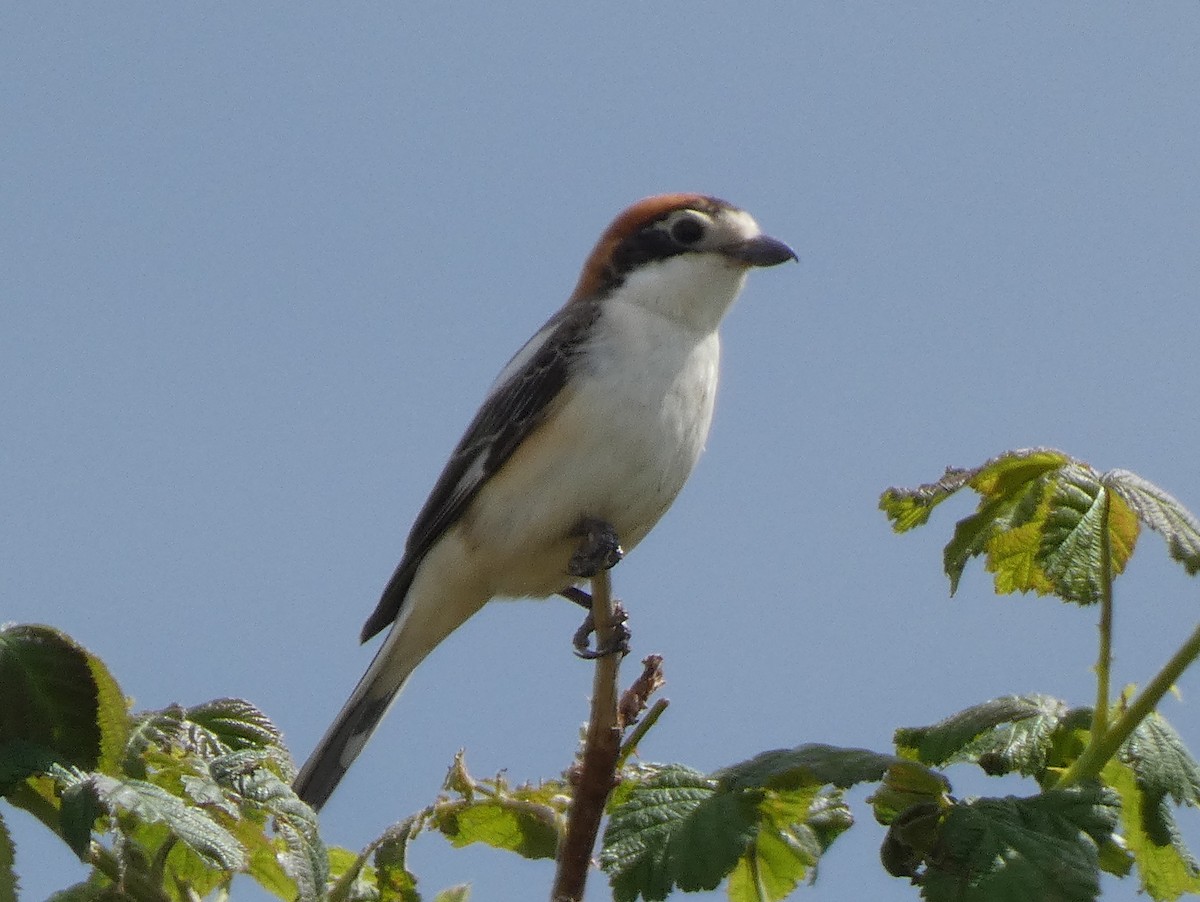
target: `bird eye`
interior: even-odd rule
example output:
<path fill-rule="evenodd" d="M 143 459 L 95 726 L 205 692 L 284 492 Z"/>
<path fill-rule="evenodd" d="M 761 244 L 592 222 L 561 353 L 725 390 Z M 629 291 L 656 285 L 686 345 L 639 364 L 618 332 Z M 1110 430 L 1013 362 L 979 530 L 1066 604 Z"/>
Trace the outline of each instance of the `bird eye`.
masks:
<path fill-rule="evenodd" d="M 678 221 L 671 227 L 671 234 L 674 240 L 682 244 L 693 244 L 700 240 L 704 232 L 704 226 L 694 217 L 689 216 Z"/>

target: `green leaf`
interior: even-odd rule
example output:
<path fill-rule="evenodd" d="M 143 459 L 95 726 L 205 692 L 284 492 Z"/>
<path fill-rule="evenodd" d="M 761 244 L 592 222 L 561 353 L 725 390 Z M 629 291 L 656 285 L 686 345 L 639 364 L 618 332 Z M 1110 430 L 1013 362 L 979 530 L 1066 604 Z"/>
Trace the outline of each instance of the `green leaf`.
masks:
<path fill-rule="evenodd" d="M 820 857 L 837 836 L 853 825 L 853 819 L 839 792 L 804 789 L 769 795 L 760 806 L 763 822 L 756 836 L 729 876 L 728 897 L 735 902 L 755 902 L 784 899 L 806 878 L 811 882 L 816 876 L 816 868 Z"/>
<path fill-rule="evenodd" d="M 328 896 L 328 902 L 350 902 L 361 897 L 364 891 L 381 900 L 400 902 L 419 902 L 420 897 L 416 889 L 416 879 L 406 868 L 407 846 L 419 828 L 418 817 L 411 817 L 390 827 L 360 852 L 355 854 L 342 849 L 331 849 L 329 858 L 332 873 L 337 879 Z M 374 857 L 374 867 L 368 866 L 368 861 Z"/>
<path fill-rule="evenodd" d="M 964 710 L 932 726 L 897 729 L 894 739 L 900 754 L 930 765 L 939 766 L 951 763 L 976 762 L 992 776 L 1015 771 L 1028 775 L 1037 775 L 1045 768 L 1054 733 L 1067 711 L 1066 704 L 1052 696 L 1034 695 L 1001 697 Z"/>
<path fill-rule="evenodd" d="M 881 864 L 891 876 L 907 878 L 914 882 L 921 882 L 925 860 L 933 855 L 938 843 L 940 827 L 945 811 L 953 804 L 948 800 L 941 804 L 930 802 L 916 803 L 897 813 L 887 821 L 889 829 L 880 850 Z"/>
<path fill-rule="evenodd" d="M 14 844 L 2 816 L 0 816 L 0 902 L 17 902 L 19 886 L 17 876 L 14 869 L 15 859 Z"/>
<path fill-rule="evenodd" d="M 438 893 L 434 898 L 434 902 L 467 902 L 470 896 L 470 886 L 466 884 L 448 888 Z"/>
<path fill-rule="evenodd" d="M 243 865 L 244 851 L 232 834 L 218 824 L 203 810 L 188 806 L 185 802 L 158 786 L 139 780 L 121 780 L 99 774 L 91 774 L 64 789 L 62 799 L 64 830 L 68 821 L 76 832 L 82 823 L 92 824 L 100 813 L 121 819 L 130 818 L 136 823 L 163 825 L 177 839 L 211 865 L 234 871 Z M 79 834 L 75 832 L 72 845 L 78 853 L 81 846 L 86 849 L 86 840 L 81 845 Z"/>
<path fill-rule="evenodd" d="M 269 752 L 283 767 L 288 780 L 295 774 L 290 758 L 283 746 L 281 733 L 262 712 L 250 703 L 240 699 L 223 698 L 189 708 L 173 705 L 158 711 L 142 712 L 134 718 L 124 751 L 126 770 L 139 776 L 144 776 L 143 763 L 137 759 L 145 756 L 149 748 L 172 749 L 184 754 L 210 759 L 241 751 Z"/>
<path fill-rule="evenodd" d="M 246 851 L 246 861 L 242 871 L 278 899 L 295 900 L 301 897 L 297 883 L 288 874 L 282 863 L 280 853 L 285 848 L 282 842 L 267 835 L 262 824 L 248 818 L 241 818 L 230 825 L 231 832 Z"/>
<path fill-rule="evenodd" d="M 614 896 L 617 900 L 662 899 L 675 888 L 685 891 L 713 889 L 728 875 L 732 898 L 780 899 L 813 872 L 820 855 L 853 821 L 839 794 L 828 789 L 881 779 L 890 766 L 907 763 L 895 756 L 815 744 L 767 752 L 708 776 L 675 764 L 642 770 L 640 779 L 628 772 L 616 804 L 610 806 L 610 819 L 604 837 L 600 864 L 610 875 Z"/>
<path fill-rule="evenodd" d="M 1178 805 L 1196 806 L 1200 801 L 1200 766 L 1192 757 L 1179 735 L 1162 716 L 1153 711 L 1139 724 L 1119 751 L 1119 759 L 1129 765 L 1136 776 L 1138 785 L 1145 797 L 1144 813 L 1144 827 L 1149 837 L 1160 844 L 1168 842 L 1172 833 L 1173 819 L 1167 806 L 1168 797 Z"/>
<path fill-rule="evenodd" d="M 873 807 L 875 817 L 881 824 L 888 825 L 905 812 L 915 807 L 929 807 L 938 812 L 953 802 L 950 797 L 951 785 L 945 776 L 914 761 L 899 760 L 888 769 L 879 787 L 867 800 Z"/>
<path fill-rule="evenodd" d="M 276 751 L 268 748 L 236 751 L 198 762 L 216 785 L 235 795 L 239 802 L 251 802 L 262 807 L 272 815 L 282 813 L 303 818 L 315 827 L 316 819 L 311 809 L 297 798 L 286 780 L 282 779 L 277 769 L 279 761 Z"/>
<path fill-rule="evenodd" d="M 969 482 L 972 487 L 983 496 L 1008 496 L 1021 491 L 1022 487 L 1068 464 L 1072 459 L 1062 451 L 1046 448 L 1033 448 L 1009 451 L 989 460 L 972 472 Z"/>
<path fill-rule="evenodd" d="M 76 884 L 64 890 L 56 892 L 48 898 L 45 902 L 114 902 L 114 891 L 111 885 L 105 880 L 103 885 L 98 881 L 95 880 Z"/>
<path fill-rule="evenodd" d="M 921 894 L 931 902 L 981 902 L 998 899 L 1053 899 L 1065 902 L 1089 902 L 1099 896 L 1099 846 L 1109 841 L 1116 824 L 1118 810 L 1115 795 L 1092 788 L 1051 791 L 1028 798 L 981 799 L 955 805 L 942 818 L 934 851 L 925 860 Z"/>
<path fill-rule="evenodd" d="M 1050 581 L 1053 591 L 1065 600 L 1085 604 L 1098 602 L 1102 591 L 1102 544 L 1105 520 L 1108 520 L 1112 576 L 1120 574 L 1133 550 L 1139 526 L 1131 510 L 1118 498 L 1112 498 L 1091 469 L 1079 464 L 1071 464 L 1062 468 L 1052 484 L 1046 521 L 1036 559 Z"/>
<path fill-rule="evenodd" d="M 256 749 L 280 748 L 283 744 L 282 734 L 264 713 L 251 703 L 240 698 L 221 698 L 188 708 L 185 713 L 186 720 L 202 729 L 211 740 L 217 744 L 222 752 Z"/>
<path fill-rule="evenodd" d="M 924 484 L 915 489 L 888 488 L 881 496 L 879 507 L 892 522 L 894 531 L 900 534 L 927 522 L 934 507 L 962 488 L 975 472 L 967 470 L 948 468 L 943 477 L 934 483 Z"/>
<path fill-rule="evenodd" d="M 209 770 L 217 784 L 234 790 L 241 799 L 243 813 L 264 812 L 272 817 L 276 831 L 284 847 L 277 852 L 279 862 L 287 876 L 295 882 L 300 902 L 314 902 L 324 897 L 326 883 L 329 877 L 329 855 L 319 833 L 317 814 L 296 796 L 291 787 L 266 765 L 275 762 L 275 754 L 271 749 L 248 749 L 223 756 L 209 763 Z"/>
<path fill-rule="evenodd" d="M 302 822 L 280 816 L 276 820 L 276 829 L 285 847 L 280 853 L 280 861 L 288 877 L 296 883 L 299 902 L 315 902 L 322 899 L 328 874 L 328 858 L 319 836 Z"/>
<path fill-rule="evenodd" d="M 473 802 L 456 805 L 453 809 L 443 809 L 432 822 L 457 848 L 481 841 L 493 847 L 514 852 L 526 858 L 534 859 L 553 858 L 557 849 L 558 833 L 555 823 L 556 814 L 553 810 L 529 804 L 513 798 L 482 798 Z"/>
<path fill-rule="evenodd" d="M 385 833 L 376 844 L 374 859 L 375 871 L 380 902 L 419 902 L 415 876 L 408 871 L 406 863 L 407 847 L 414 829 L 410 820 L 401 824 L 396 828 Z M 467 898 L 468 891 L 462 886 L 460 894 L 448 889 L 447 898 Z"/>
<path fill-rule="evenodd" d="M 0 742 L 0 795 L 5 795 L 22 782 L 32 776 L 50 773 L 57 767 L 72 767 L 71 762 L 58 754 L 53 749 L 34 743 L 20 739 Z M 14 799 L 12 803 L 20 805 L 18 801 Z"/>
<path fill-rule="evenodd" d="M 51 627 L 32 625 L 13 625 L 0 629 L 0 743 L 21 740 L 52 750 L 57 758 L 85 770 L 95 769 L 106 748 L 99 720 L 100 708 L 99 689 L 92 669 L 93 659 L 84 649 Z"/>
<path fill-rule="evenodd" d="M 427 825 L 442 832 L 456 847 L 480 842 L 533 859 L 554 858 L 559 838 L 564 829 L 569 794 L 561 783 L 554 781 L 538 786 L 510 787 L 502 777 L 476 781 L 467 770 L 461 751 L 450 768 L 444 787 L 460 797 L 439 799 L 428 813 Z"/>
<path fill-rule="evenodd" d="M 954 594 L 969 559 L 986 555 L 986 569 L 993 574 L 996 592 L 1004 594 L 1016 591 L 1058 595 L 1065 600 L 1087 605 L 1099 599 L 1105 579 L 1121 573 L 1133 551 L 1140 528 L 1139 516 L 1124 494 L 1107 487 L 1112 475 L 1102 477 L 1089 466 L 1052 449 L 1031 449 L 1005 453 L 972 470 L 950 470 L 941 481 L 912 490 L 888 489 L 880 503 L 899 531 L 925 521 L 932 506 L 967 485 L 981 496 L 976 512 L 958 522 L 944 553 L 944 566 Z M 1168 506 L 1161 495 L 1142 503 L 1159 515 L 1155 522 L 1181 540 L 1180 553 L 1188 557 L 1187 525 L 1180 517 L 1181 508 Z M 1103 553 L 1107 543 L 1109 572 L 1105 574 Z"/>
<path fill-rule="evenodd" d="M 1200 522 L 1176 499 L 1152 483 L 1131 472 L 1124 470 L 1112 470 L 1105 474 L 1104 482 L 1127 503 L 1140 520 L 1163 537 L 1167 543 L 1171 557 L 1183 564 L 1190 576 L 1200 572 Z"/>
<path fill-rule="evenodd" d="M 96 765 L 97 770 L 115 776 L 120 774 L 120 763 L 129 734 L 131 722 L 128 702 L 112 674 L 101 660 L 93 654 L 85 651 L 89 670 L 96 688 L 97 707 L 96 722 L 100 730 L 100 755 Z"/>
<path fill-rule="evenodd" d="M 755 808 L 762 794 L 748 797 L 744 793 L 718 794 L 716 780 L 681 766 L 669 766 L 631 792 L 626 802 L 611 814 L 603 845 L 602 866 L 613 874 L 614 899 L 634 899 L 639 893 L 647 899 L 663 899 L 674 885 L 684 890 L 714 889 L 734 865 L 754 834 Z"/>
<path fill-rule="evenodd" d="M 1183 842 L 1169 811 L 1163 807 L 1163 798 L 1152 799 L 1138 779 L 1133 767 L 1123 760 L 1109 760 L 1102 771 L 1103 780 L 1119 794 L 1121 801 L 1121 822 L 1125 846 L 1132 855 L 1137 868 L 1142 891 L 1155 900 L 1174 900 L 1186 893 L 1200 893 L 1200 869 Z M 1154 835 L 1146 827 L 1153 823 Z"/>
<path fill-rule="evenodd" d="M 1026 485 L 1035 481 L 1044 473 L 1058 469 L 1071 459 L 1058 450 L 1037 448 L 1007 452 L 973 469 L 948 468 L 942 478 L 936 482 L 922 485 L 915 489 L 888 488 L 883 494 L 879 506 L 893 522 L 895 532 L 902 532 L 927 522 L 932 509 L 968 484 L 982 495 L 1009 496 L 1020 492 Z"/>
<path fill-rule="evenodd" d="M 735 791 L 757 788 L 782 790 L 805 786 L 831 785 L 844 788 L 863 782 L 878 782 L 888 768 L 899 760 L 896 756 L 855 748 L 847 748 L 813 743 L 792 748 L 763 752 L 751 759 L 718 771 L 713 775 L 719 780 L 722 791 Z"/>
<path fill-rule="evenodd" d="M 1049 475 L 1058 471 L 1069 459 L 1060 452 L 1035 449 L 1010 453 L 994 459 L 972 472 L 967 484 L 982 496 L 976 513 L 959 521 L 954 534 L 944 551 L 944 568 L 951 582 L 951 595 L 955 592 L 966 564 L 971 557 L 988 554 L 988 570 L 996 574 L 997 592 L 1009 592 L 1015 587 L 1049 592 L 1050 585 L 1034 562 L 1039 536 L 1039 525 L 1046 518 Z"/>

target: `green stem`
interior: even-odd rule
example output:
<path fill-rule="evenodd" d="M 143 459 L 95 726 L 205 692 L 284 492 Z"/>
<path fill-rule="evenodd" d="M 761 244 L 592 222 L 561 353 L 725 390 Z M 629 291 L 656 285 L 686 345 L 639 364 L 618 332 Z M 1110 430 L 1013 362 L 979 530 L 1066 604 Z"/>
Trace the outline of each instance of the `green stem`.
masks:
<path fill-rule="evenodd" d="M 624 765 L 630 756 L 636 752 L 639 744 L 649 730 L 658 720 L 669 705 L 668 699 L 658 699 L 630 734 L 622 746 L 617 764 L 618 770 Z"/>
<path fill-rule="evenodd" d="M 1111 504 L 1108 490 L 1102 487 L 1103 503 L 1100 534 L 1100 559 L 1101 607 L 1099 627 L 1099 647 L 1096 667 L 1097 691 L 1089 746 L 1094 746 L 1103 739 L 1108 723 L 1110 681 L 1112 654 L 1113 596 L 1112 551 L 1110 529 Z"/>
<path fill-rule="evenodd" d="M 1191 635 L 1127 708 L 1099 742 L 1090 742 L 1079 757 L 1056 783 L 1055 788 L 1063 788 L 1096 776 L 1141 722 L 1155 709 L 1162 698 L 1176 683 L 1185 670 L 1200 656 L 1200 625 Z"/>

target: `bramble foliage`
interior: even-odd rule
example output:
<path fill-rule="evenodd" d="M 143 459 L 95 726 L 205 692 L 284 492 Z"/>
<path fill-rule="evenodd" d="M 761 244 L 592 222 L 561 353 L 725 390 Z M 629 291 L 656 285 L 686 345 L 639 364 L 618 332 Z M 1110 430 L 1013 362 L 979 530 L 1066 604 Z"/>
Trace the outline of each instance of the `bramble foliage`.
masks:
<path fill-rule="evenodd" d="M 1101 872 L 1135 877 L 1150 899 L 1168 900 L 1200 891 L 1200 866 L 1184 843 L 1174 817 L 1178 806 L 1200 806 L 1200 767 L 1155 705 L 1200 652 L 1199 628 L 1139 692 L 1108 698 L 1109 617 L 1102 616 L 1097 704 L 1082 707 L 1045 695 L 1010 696 L 983 702 L 929 726 L 897 729 L 890 753 L 809 743 L 765 753 L 706 775 L 680 764 L 630 763 L 641 733 L 627 740 L 599 856 L 615 899 L 632 902 L 725 885 L 734 902 L 783 899 L 815 876 L 823 852 L 855 822 L 843 792 L 852 785 L 874 784 L 869 801 L 875 820 L 886 827 L 880 858 L 890 874 L 911 881 L 926 900 L 1096 899 Z M 416 881 L 406 866 L 408 844 L 423 831 L 439 832 L 456 847 L 479 842 L 532 859 L 553 859 L 569 816 L 574 785 L 572 773 L 533 786 L 471 777 L 461 753 L 449 769 L 442 796 L 356 853 L 323 844 L 314 814 L 289 788 L 295 768 L 274 724 L 250 703 L 235 698 L 132 715 L 117 684 L 101 661 L 51 627 L 20 625 L 0 628 L 0 797 L 40 819 L 92 867 L 91 876 L 56 897 L 73 902 L 116 898 L 173 902 L 227 894 L 236 875 L 253 880 L 281 899 L 420 902 Z M 1169 494 L 1127 471 L 1100 473 L 1056 450 L 1036 449 L 1006 453 L 976 468 L 949 470 L 934 484 L 886 491 L 879 502 L 899 533 L 924 524 L 941 501 L 967 487 L 981 496 L 976 511 L 959 522 L 945 548 L 944 565 L 953 592 L 969 560 L 982 556 L 998 592 L 1031 591 L 1111 612 L 1114 579 L 1127 567 L 1143 525 L 1162 535 L 1170 553 L 1191 575 L 1200 572 L 1200 524 Z M 1027 797 L 958 798 L 942 769 L 959 763 L 977 766 L 988 775 L 1022 774 L 1041 790 Z M 18 852 L 0 816 L 0 902 L 16 902 Z M 470 888 L 458 885 L 434 896 L 435 902 L 463 902 Z"/>

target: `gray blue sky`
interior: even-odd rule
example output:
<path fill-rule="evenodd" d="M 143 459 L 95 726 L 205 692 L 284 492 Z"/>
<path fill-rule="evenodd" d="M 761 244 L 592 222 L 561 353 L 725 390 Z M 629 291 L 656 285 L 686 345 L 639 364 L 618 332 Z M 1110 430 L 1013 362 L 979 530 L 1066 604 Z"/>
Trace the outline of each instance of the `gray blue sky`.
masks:
<path fill-rule="evenodd" d="M 1200 510 L 1197 288 L 1200 283 L 1200 8 L 1197 4 L 513 4 L 12 6 L 0 31 L 0 556 L 0 620 L 51 622 L 102 656 L 140 708 L 243 695 L 267 710 L 301 758 L 311 748 L 372 655 L 355 638 L 398 558 L 410 521 L 497 369 L 565 298 L 595 237 L 619 209 L 645 194 L 692 189 L 729 198 L 798 250 L 803 264 L 756 273 L 724 326 L 724 378 L 708 452 L 674 510 L 614 574 L 632 615 L 635 654 L 663 653 L 672 708 L 644 747 L 645 756 L 711 769 L 771 748 L 813 741 L 887 749 L 895 726 L 923 724 L 998 694 L 1039 691 L 1090 704 L 1096 614 L 1048 599 L 996 596 L 978 565 L 950 600 L 939 551 L 970 502 L 953 501 L 917 534 L 893 537 L 875 502 L 887 485 L 913 485 L 1016 446 L 1055 445 L 1102 468 L 1129 467 Z M 494 603 L 426 662 L 322 817 L 327 840 L 355 848 L 432 799 L 457 748 L 480 776 L 505 768 L 513 781 L 556 775 L 571 759 L 592 676 L 568 648 L 579 615 L 567 603 Z M 1147 534 L 1117 592 L 1115 686 L 1146 680 L 1196 622 L 1197 588 Z M 480 901 L 542 897 L 551 868 L 483 848 L 455 852 L 431 835 L 416 843 L 410 860 L 427 891 L 470 880 Z M 805 899 L 916 899 L 876 865 L 882 832 L 856 794 L 857 825 L 829 853 Z M 12 814 L 27 899 L 42 898 L 83 871 L 26 820 Z M 1200 750 L 1199 681 L 1189 672 L 1163 713 Z M 1020 780 L 990 783 L 951 771 L 959 793 L 1030 791 Z M 1107 882 L 1105 899 L 1133 899 L 1135 884 Z M 1200 849 L 1200 819 L 1188 811 L 1184 831 Z"/>

